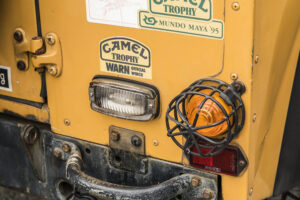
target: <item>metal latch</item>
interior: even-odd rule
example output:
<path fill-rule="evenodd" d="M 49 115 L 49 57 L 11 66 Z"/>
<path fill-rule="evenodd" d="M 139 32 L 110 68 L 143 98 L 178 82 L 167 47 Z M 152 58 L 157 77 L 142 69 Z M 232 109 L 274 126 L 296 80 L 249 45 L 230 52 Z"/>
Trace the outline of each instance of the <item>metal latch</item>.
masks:
<path fill-rule="evenodd" d="M 62 72 L 62 54 L 60 41 L 58 37 L 55 33 L 48 33 L 45 38 L 39 37 L 35 37 L 31 39 L 27 38 L 24 30 L 20 28 L 17 28 L 14 33 L 14 47 L 15 55 L 17 66 L 19 70 L 24 71 L 28 70 L 30 61 L 37 72 L 46 69 L 52 76 L 56 77 L 60 76 Z"/>

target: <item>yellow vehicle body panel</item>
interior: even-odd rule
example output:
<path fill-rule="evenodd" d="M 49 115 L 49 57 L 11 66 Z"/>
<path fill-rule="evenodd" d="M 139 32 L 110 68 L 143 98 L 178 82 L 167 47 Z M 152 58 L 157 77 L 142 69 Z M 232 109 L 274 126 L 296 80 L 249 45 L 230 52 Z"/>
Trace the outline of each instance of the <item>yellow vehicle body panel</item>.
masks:
<path fill-rule="evenodd" d="M 237 2 L 238 8 L 233 6 L 235 1 L 220 1 L 214 0 L 213 9 L 213 18 L 224 21 L 224 39 L 212 39 L 160 31 L 129 28 L 86 22 L 86 6 L 84 1 L 60 0 L 41 0 L 40 5 L 43 34 L 55 32 L 61 40 L 63 60 L 63 71 L 61 76 L 56 78 L 47 74 L 46 78 L 49 110 L 45 107 L 39 111 L 35 108 L 0 100 L 0 111 L 9 110 L 24 116 L 33 114 L 37 120 L 44 122 L 50 120 L 52 132 L 100 144 L 109 145 L 109 127 L 112 125 L 145 133 L 146 143 L 146 154 L 153 157 L 178 163 L 188 164 L 184 159 L 182 152 L 166 134 L 165 115 L 169 102 L 185 88 L 200 78 L 213 77 L 229 83 L 232 82 L 231 76 L 234 72 L 246 87 L 246 92 L 242 97 L 245 104 L 246 114 L 246 121 L 243 129 L 232 143 L 241 147 L 249 162 L 247 169 L 238 178 L 222 174 L 222 195 L 225 200 L 262 199 L 272 195 L 289 101 L 295 69 L 300 47 L 300 14 L 298 10 L 300 6 L 300 0 L 241 0 Z M 161 97 L 161 108 L 159 117 L 149 122 L 138 122 L 115 118 L 98 113 L 91 109 L 88 93 L 89 84 L 95 75 L 117 75 L 100 71 L 99 45 L 105 38 L 122 36 L 134 39 L 149 47 L 152 54 L 152 79 L 143 79 L 121 75 L 117 76 L 131 79 L 153 85 L 159 89 Z M 10 94 L 4 92 L 3 94 L 35 101 L 42 101 L 37 94 L 41 88 L 34 86 L 33 93 L 17 90 Z M 29 88 L 41 78 L 30 66 L 30 72 L 12 71 L 17 75 L 23 73 L 28 77 L 24 77 L 24 88 Z M 12 34 L 15 27 L 25 26 L 28 21 L 35 22 L 30 15 L 25 15 L 20 23 L 8 22 Z M 1 65 L 10 65 L 14 60 L 12 48 L 9 55 L 4 47 L 13 47 L 7 43 L 0 47 L 1 55 L 5 51 L 10 61 Z M 35 35 L 30 29 L 26 29 L 30 35 Z M 0 57 L 1 61 L 6 59 Z"/>

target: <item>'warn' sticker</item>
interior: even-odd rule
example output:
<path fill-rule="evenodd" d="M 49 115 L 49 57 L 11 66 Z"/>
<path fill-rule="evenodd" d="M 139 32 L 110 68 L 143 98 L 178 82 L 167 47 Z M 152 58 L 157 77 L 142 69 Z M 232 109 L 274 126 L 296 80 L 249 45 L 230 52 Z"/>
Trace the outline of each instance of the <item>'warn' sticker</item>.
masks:
<path fill-rule="evenodd" d="M 113 37 L 105 40 L 100 43 L 100 59 L 101 71 L 116 73 L 121 74 L 143 78 L 152 79 L 151 56 L 150 50 L 144 45 L 139 42 L 132 39 L 121 37 Z"/>

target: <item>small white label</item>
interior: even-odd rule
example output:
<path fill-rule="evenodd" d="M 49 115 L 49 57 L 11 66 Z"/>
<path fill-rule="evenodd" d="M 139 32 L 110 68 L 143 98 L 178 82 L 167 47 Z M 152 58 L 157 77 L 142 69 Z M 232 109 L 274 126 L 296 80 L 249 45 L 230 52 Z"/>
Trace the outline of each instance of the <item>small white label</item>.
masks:
<path fill-rule="evenodd" d="M 148 9 L 148 0 L 86 0 L 87 18 L 89 22 L 106 24 L 126 27 L 139 28 L 138 17 L 138 10 L 143 9 Z"/>
<path fill-rule="evenodd" d="M 12 92 L 11 73 L 11 71 L 10 67 L 2 66 L 0 64 L 0 89 L 3 90 Z"/>

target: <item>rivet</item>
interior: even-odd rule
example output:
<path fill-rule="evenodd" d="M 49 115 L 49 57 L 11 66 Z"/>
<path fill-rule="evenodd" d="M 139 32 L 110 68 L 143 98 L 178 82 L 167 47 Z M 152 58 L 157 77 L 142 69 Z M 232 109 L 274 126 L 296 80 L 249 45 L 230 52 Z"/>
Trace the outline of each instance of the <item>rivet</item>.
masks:
<path fill-rule="evenodd" d="M 258 64 L 259 60 L 259 56 L 257 54 L 255 57 L 255 64 Z"/>
<path fill-rule="evenodd" d="M 26 69 L 26 65 L 24 61 L 18 61 L 17 63 L 17 67 L 20 71 L 24 71 Z"/>
<path fill-rule="evenodd" d="M 232 5 L 232 9 L 236 11 L 238 11 L 240 8 L 240 4 L 237 2 L 233 2 Z"/>
<path fill-rule="evenodd" d="M 191 183 L 193 187 L 197 187 L 201 185 L 201 179 L 198 178 L 198 177 L 194 177 L 191 179 Z"/>
<path fill-rule="evenodd" d="M 55 149 L 54 147 L 53 154 L 56 158 L 61 158 L 62 156 L 62 150 L 60 148 L 56 147 Z"/>
<path fill-rule="evenodd" d="M 119 141 L 120 139 L 120 134 L 117 132 L 113 131 L 111 134 L 111 139 L 114 141 Z"/>
<path fill-rule="evenodd" d="M 249 196 L 252 196 L 253 192 L 253 187 L 251 187 L 249 191 Z"/>
<path fill-rule="evenodd" d="M 237 80 L 238 78 L 238 74 L 234 73 L 230 73 L 232 74 L 230 76 L 232 80 Z"/>
<path fill-rule="evenodd" d="M 212 199 L 213 197 L 213 192 L 209 189 L 205 189 L 203 192 L 203 198 L 206 199 Z"/>
<path fill-rule="evenodd" d="M 69 119 L 64 119 L 64 123 L 66 126 L 70 126 L 71 123 Z"/>
<path fill-rule="evenodd" d="M 155 146 L 159 146 L 159 141 L 156 139 L 153 140 L 153 145 Z"/>
<path fill-rule="evenodd" d="M 57 68 L 55 66 L 51 66 L 50 68 L 49 66 L 48 72 L 53 76 L 55 76 L 57 73 Z"/>
<path fill-rule="evenodd" d="M 47 43 L 52 46 L 53 45 L 54 45 L 56 41 L 55 42 L 55 37 L 52 35 L 48 35 L 46 38 Z"/>
<path fill-rule="evenodd" d="M 255 122 L 257 117 L 255 112 L 252 117 L 253 124 Z"/>
<path fill-rule="evenodd" d="M 65 153 L 67 153 L 71 151 L 71 147 L 67 144 L 63 144 L 62 149 Z"/>
<path fill-rule="evenodd" d="M 23 35 L 21 31 L 17 30 L 18 31 L 15 31 L 13 36 L 15 40 L 19 43 L 23 41 Z"/>

